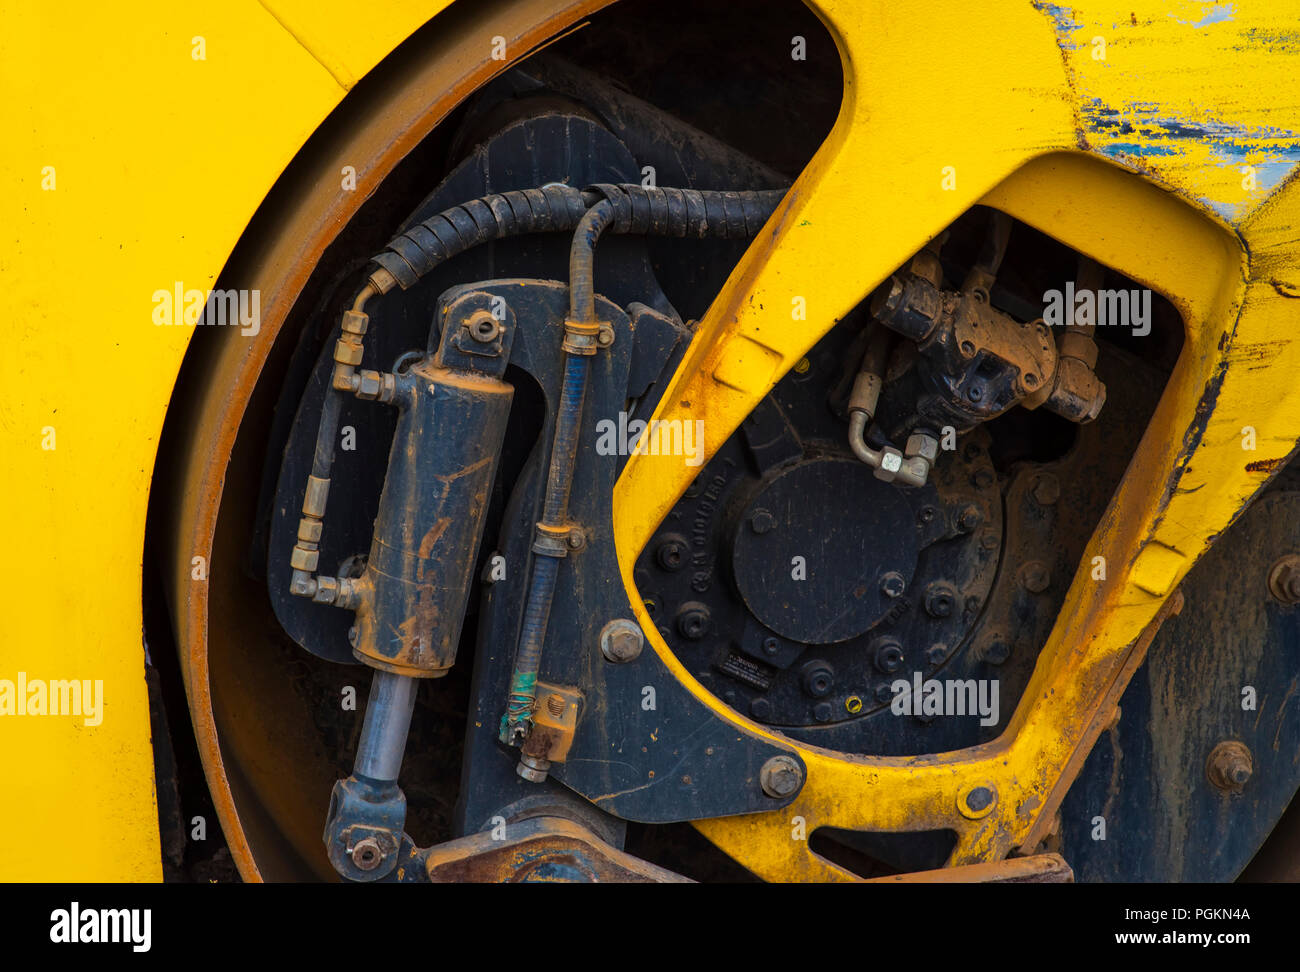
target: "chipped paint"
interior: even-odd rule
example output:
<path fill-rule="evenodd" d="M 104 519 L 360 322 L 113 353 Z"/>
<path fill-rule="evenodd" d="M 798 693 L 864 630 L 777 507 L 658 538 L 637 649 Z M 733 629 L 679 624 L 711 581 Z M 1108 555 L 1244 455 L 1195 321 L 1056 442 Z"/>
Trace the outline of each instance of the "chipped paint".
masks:
<path fill-rule="evenodd" d="M 1087 148 L 1194 197 L 1229 223 L 1236 223 L 1255 210 L 1300 163 L 1300 134 L 1289 123 L 1286 93 L 1300 73 L 1300 6 L 1295 3 L 1236 3 L 1154 0 L 1140 3 L 1098 3 L 1075 8 L 1036 1 L 1034 8 L 1050 19 L 1071 76 L 1080 141 Z"/>

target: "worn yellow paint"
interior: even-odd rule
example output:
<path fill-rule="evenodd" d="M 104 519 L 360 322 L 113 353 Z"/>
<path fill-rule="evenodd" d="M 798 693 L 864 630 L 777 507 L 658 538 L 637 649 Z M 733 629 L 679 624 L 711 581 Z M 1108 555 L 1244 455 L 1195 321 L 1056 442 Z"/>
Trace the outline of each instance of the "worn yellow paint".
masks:
<path fill-rule="evenodd" d="M 150 880 L 161 876 L 141 628 L 141 563 L 146 507 L 160 429 L 191 329 L 154 326 L 152 294 L 175 284 L 207 291 L 269 187 L 355 80 L 446 3 L 396 2 L 362 31 L 352 25 L 355 7 L 327 0 L 310 4 L 231 2 L 205 12 L 161 1 L 134 4 L 128 17 L 111 5 L 88 3 L 10 5 L 0 39 L 0 121 L 7 137 L 0 158 L 0 257 L 8 334 L 0 360 L 0 504 L 8 512 L 0 584 L 10 595 L 0 658 L 0 678 L 78 678 L 104 681 L 105 712 L 98 727 L 73 718 L 0 716 L 0 831 L 19 836 L 0 858 L 0 880 Z M 195 60 L 193 39 L 202 36 L 206 60 Z M 54 450 L 43 449 L 47 427 L 54 428 Z M 55 189 L 41 186 L 52 166 Z"/>
<path fill-rule="evenodd" d="M 786 812 L 700 823 L 704 833 L 762 876 L 848 878 L 790 837 L 790 815 L 818 825 L 897 830 L 952 826 L 960 833 L 954 862 L 1002 857 L 1023 838 L 1122 655 L 1176 583 L 1294 446 L 1300 430 L 1299 348 L 1289 337 L 1300 287 L 1300 192 L 1293 182 L 1270 194 L 1300 121 L 1287 95 L 1295 75 L 1294 4 L 1235 4 L 1232 20 L 1192 27 L 1214 4 L 1112 3 L 1069 12 L 1077 32 L 1032 5 L 815 2 L 841 49 L 847 87 L 837 127 L 710 310 L 658 416 L 703 419 L 710 454 L 777 380 L 872 287 L 974 202 L 993 204 L 1171 297 L 1188 325 L 1185 350 L 1139 451 L 1084 557 L 1105 556 L 1109 582 L 1095 585 L 1081 568 L 1011 729 L 991 746 L 919 760 L 846 757 L 802 746 L 810 778 L 797 803 Z M 6 461 L 0 496 L 12 519 L 0 585 L 23 594 L 0 650 L 0 677 L 103 678 L 107 705 L 100 727 L 68 719 L 0 717 L 0 829 L 25 836 L 0 862 L 0 879 L 152 879 L 159 869 L 140 636 L 140 561 L 145 509 L 159 431 L 189 330 L 153 327 L 151 294 L 178 281 L 206 290 L 274 179 L 348 88 L 444 3 L 394 2 L 364 21 L 338 0 L 268 0 L 194 14 L 157 1 L 135 5 L 129 19 L 91 3 L 11 10 L 0 42 L 1 119 L 10 136 L 0 159 L 5 231 L 0 246 L 12 337 L 0 359 L 0 452 Z M 637 553 L 694 472 L 664 457 L 634 456 L 617 488 L 615 513 L 626 585 Z M 1188 138 L 1149 124 L 1129 153 L 1127 136 L 1098 122 L 1097 103 L 1146 121 L 1202 122 L 1210 135 Z M 956 812 L 956 795 L 976 783 L 997 788 L 994 811 L 974 822 Z M 723 717 L 746 725 L 684 671 L 642 613 L 653 645 L 677 675 Z M 1234 145 L 1244 164 L 1275 167 L 1252 189 L 1233 179 Z M 1174 188 L 1173 196 L 1099 158 L 1104 156 Z M 1092 61 L 1090 38 L 1109 30 L 1106 62 Z M 790 318 L 793 297 L 807 298 L 808 321 Z M 1243 426 L 1257 430 L 1257 452 L 1241 450 Z M 57 189 L 42 191 L 42 167 L 54 166 Z M 202 35 L 207 60 L 191 59 L 192 38 Z M 41 449 L 44 427 L 55 428 L 56 449 Z"/>
<path fill-rule="evenodd" d="M 815 6 L 838 40 L 844 65 L 846 97 L 835 129 L 712 305 L 655 418 L 705 419 L 705 446 L 710 456 L 782 374 L 891 271 L 975 201 L 995 206 L 1168 296 L 1184 317 L 1188 335 L 1179 361 L 1135 457 L 1092 539 L 1024 697 L 1002 738 L 958 753 L 906 758 L 848 756 L 797 743 L 809 773 L 797 801 L 782 812 L 696 822 L 701 832 L 760 876 L 776 879 L 849 879 L 849 872 L 811 853 L 794 835 L 791 818 L 801 817 L 807 833 L 819 826 L 888 831 L 950 828 L 958 834 L 952 864 L 1001 858 L 1024 842 L 1119 673 L 1123 660 L 1180 579 L 1267 478 L 1270 460 L 1288 455 L 1300 435 L 1300 390 L 1289 377 L 1300 363 L 1288 332 L 1296 316 L 1297 250 L 1300 191 L 1290 182 L 1261 205 L 1251 198 L 1209 208 L 1219 183 L 1194 153 L 1158 157 L 1139 176 L 1090 129 L 1079 91 L 1101 84 L 1058 47 L 1057 24 L 1047 12 L 979 4 L 937 10 L 930 4 L 857 4 L 818 0 Z M 1240 105 L 1241 79 L 1195 59 L 1221 56 L 1221 43 L 1168 50 L 1194 28 L 1161 25 L 1126 37 L 1158 50 L 1152 61 L 1170 68 L 1136 83 L 1130 70 L 1104 79 L 1113 98 L 1213 106 L 1221 118 L 1296 130 L 1300 117 L 1278 89 L 1250 91 L 1269 111 Z M 633 456 L 615 490 L 615 520 L 623 579 L 637 604 L 632 568 L 639 550 L 697 471 L 671 456 Z M 774 736 L 710 696 L 671 654 L 648 616 L 638 613 L 652 645 L 677 677 L 723 718 L 764 736 Z M 998 794 L 992 813 L 973 821 L 958 812 L 957 795 L 978 784 Z M 1241 428 L 1258 429 L 1259 453 L 1242 452 Z M 793 298 L 807 300 L 808 321 L 789 319 Z M 1105 583 L 1092 581 L 1091 566 L 1099 556 L 1107 568 Z M 942 189 L 941 171 L 955 177 L 955 189 Z"/>

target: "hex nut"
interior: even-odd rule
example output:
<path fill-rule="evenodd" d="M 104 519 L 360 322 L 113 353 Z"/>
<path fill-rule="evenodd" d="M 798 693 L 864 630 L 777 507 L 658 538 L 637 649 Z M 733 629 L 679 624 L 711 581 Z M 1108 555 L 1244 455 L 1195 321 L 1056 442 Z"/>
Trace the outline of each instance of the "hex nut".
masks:
<path fill-rule="evenodd" d="M 785 755 L 778 755 L 767 760 L 762 767 L 760 774 L 760 783 L 763 790 L 768 796 L 778 799 L 793 796 L 803 785 L 803 769 L 793 757 Z"/>
<path fill-rule="evenodd" d="M 600 644 L 601 652 L 608 661 L 621 664 L 636 660 L 642 652 L 644 645 L 644 636 L 639 625 L 635 622 L 627 619 L 616 619 L 603 626 L 600 636 Z"/>

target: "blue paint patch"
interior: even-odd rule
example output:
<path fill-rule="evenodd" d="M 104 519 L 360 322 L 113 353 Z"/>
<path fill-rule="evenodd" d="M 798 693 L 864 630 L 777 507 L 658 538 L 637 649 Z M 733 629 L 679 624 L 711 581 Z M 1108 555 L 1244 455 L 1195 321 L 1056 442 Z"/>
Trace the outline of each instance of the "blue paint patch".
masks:
<path fill-rule="evenodd" d="M 1180 18 L 1173 14 L 1169 14 L 1180 24 L 1189 24 L 1195 28 L 1199 28 L 1222 22 L 1228 22 L 1233 20 L 1236 10 L 1235 4 L 1228 3 L 1224 4 L 1215 3 L 1213 7 L 1198 21 L 1191 21 Z"/>
<path fill-rule="evenodd" d="M 1082 29 L 1083 25 L 1073 20 L 1071 9 L 1041 0 L 1033 0 L 1032 6 L 1040 12 L 1047 14 L 1053 21 L 1058 40 L 1064 50 L 1076 50 L 1081 46 L 1075 43 L 1069 35 L 1073 32 Z"/>
<path fill-rule="evenodd" d="M 1249 156 L 1263 156 L 1263 161 L 1252 162 L 1256 188 L 1266 196 L 1300 161 L 1300 134 L 1271 126 L 1249 127 L 1210 121 L 1191 121 L 1161 116 L 1158 104 L 1135 102 L 1122 111 L 1108 106 L 1095 97 L 1081 105 L 1080 119 L 1091 144 L 1101 153 L 1118 161 L 1135 158 L 1174 157 L 1185 154 L 1190 142 L 1208 149 L 1213 160 L 1221 166 L 1244 167 Z M 1204 202 L 1227 219 L 1235 216 L 1240 206 L 1201 197 Z"/>

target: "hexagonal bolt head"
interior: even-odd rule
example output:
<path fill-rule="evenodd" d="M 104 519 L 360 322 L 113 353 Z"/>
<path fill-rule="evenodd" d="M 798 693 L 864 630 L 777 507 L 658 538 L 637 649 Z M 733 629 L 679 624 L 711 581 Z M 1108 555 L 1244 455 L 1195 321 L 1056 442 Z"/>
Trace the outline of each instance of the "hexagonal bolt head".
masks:
<path fill-rule="evenodd" d="M 1011 654 L 1011 646 L 1005 641 L 1000 638 L 993 638 L 982 650 L 982 658 L 991 664 L 997 665 L 1004 664 Z"/>
<path fill-rule="evenodd" d="M 771 512 L 765 509 L 759 509 L 754 511 L 749 520 L 750 526 L 755 534 L 762 535 L 771 531 L 776 525 L 776 519 Z"/>
<path fill-rule="evenodd" d="M 760 783 L 763 790 L 768 796 L 779 799 L 791 796 L 801 788 L 804 777 L 802 768 L 794 758 L 785 755 L 771 757 L 761 768 Z"/>
<path fill-rule="evenodd" d="M 1268 577 L 1268 588 L 1273 597 L 1284 604 L 1291 605 L 1300 603 L 1300 555 L 1292 554 L 1279 559 L 1271 568 Z"/>
<path fill-rule="evenodd" d="M 1235 741 L 1222 741 L 1213 749 L 1207 761 L 1206 768 L 1206 776 L 1216 788 L 1228 792 L 1240 792 L 1253 773 L 1253 760 L 1249 749 L 1242 743 Z"/>
<path fill-rule="evenodd" d="M 937 460 L 940 443 L 935 437 L 919 433 L 909 435 L 906 443 L 905 452 L 908 457 L 922 457 L 932 464 Z"/>
<path fill-rule="evenodd" d="M 1039 561 L 1030 561 L 1023 566 L 1019 573 L 1020 584 L 1028 591 L 1037 594 L 1046 591 L 1051 583 L 1050 571 L 1046 565 Z"/>
<path fill-rule="evenodd" d="M 601 652 L 608 661 L 616 663 L 626 663 L 636 660 L 642 652 L 644 645 L 644 637 L 640 627 L 636 622 L 626 619 L 617 619 L 605 624 L 600 635 L 600 644 Z"/>
<path fill-rule="evenodd" d="M 1033 485 L 1031 492 L 1034 499 L 1040 506 L 1051 506 L 1058 502 L 1061 494 L 1060 483 L 1056 476 L 1047 473 L 1039 475 Z"/>
<path fill-rule="evenodd" d="M 674 537 L 663 541 L 656 550 L 656 560 L 663 569 L 671 571 L 679 570 L 683 566 L 688 552 L 686 544 L 681 539 Z"/>
<path fill-rule="evenodd" d="M 932 584 L 927 588 L 924 601 L 924 606 L 927 613 L 936 618 L 945 618 L 950 616 L 955 606 L 955 593 L 951 585 L 944 582 L 937 582 Z"/>

